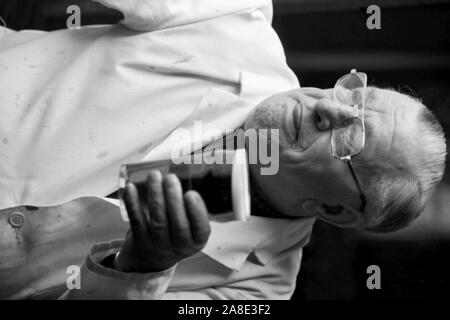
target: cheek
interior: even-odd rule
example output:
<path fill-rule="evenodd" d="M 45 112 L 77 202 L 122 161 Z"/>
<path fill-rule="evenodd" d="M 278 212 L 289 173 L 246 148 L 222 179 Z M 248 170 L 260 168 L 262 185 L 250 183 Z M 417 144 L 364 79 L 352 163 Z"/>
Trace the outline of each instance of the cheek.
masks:
<path fill-rule="evenodd" d="M 283 174 L 282 180 L 288 189 L 291 186 L 295 186 L 304 198 L 313 198 L 326 199 L 329 201 L 333 201 L 340 198 L 342 193 L 341 191 L 345 189 L 344 180 L 342 176 L 342 163 L 341 163 L 330 156 L 325 155 L 323 153 L 316 153 L 307 158 L 307 160 L 303 159 L 302 164 L 281 166 L 280 170 Z"/>

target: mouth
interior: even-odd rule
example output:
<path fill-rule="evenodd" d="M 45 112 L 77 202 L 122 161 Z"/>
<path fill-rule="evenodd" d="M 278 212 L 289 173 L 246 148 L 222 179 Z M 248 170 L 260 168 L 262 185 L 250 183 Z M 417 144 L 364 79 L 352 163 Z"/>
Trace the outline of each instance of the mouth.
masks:
<path fill-rule="evenodd" d="M 293 117 L 292 115 L 293 120 L 293 124 L 295 132 L 295 141 L 298 141 L 299 138 L 301 121 L 302 113 L 301 107 L 299 103 L 296 103 L 293 109 Z"/>
<path fill-rule="evenodd" d="M 295 104 L 291 104 L 286 111 L 285 120 L 285 127 L 287 136 L 290 141 L 293 145 L 297 145 L 300 134 L 300 129 L 302 114 L 302 108 L 299 101 L 295 101 Z"/>
<path fill-rule="evenodd" d="M 284 127 L 288 141 L 293 145 L 297 144 L 299 136 L 301 120 L 302 112 L 301 104 L 297 101 L 295 101 L 295 104 L 290 104 L 286 110 L 284 122 Z"/>

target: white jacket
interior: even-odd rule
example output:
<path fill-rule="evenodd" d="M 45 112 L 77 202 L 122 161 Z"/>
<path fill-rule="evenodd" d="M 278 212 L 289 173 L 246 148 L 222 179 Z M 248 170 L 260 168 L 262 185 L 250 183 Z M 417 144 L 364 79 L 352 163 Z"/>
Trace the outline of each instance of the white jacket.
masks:
<path fill-rule="evenodd" d="M 255 105 L 270 95 L 298 87 L 298 81 L 286 64 L 283 49 L 278 37 L 271 26 L 271 2 L 267 0 L 140 0 L 98 0 L 123 11 L 126 18 L 123 25 L 83 27 L 79 30 L 63 30 L 51 32 L 13 31 L 0 27 L 0 209 L 25 204 L 39 206 L 57 205 L 82 196 L 104 196 L 117 189 L 117 173 L 121 163 L 169 158 L 173 143 L 170 134 L 175 128 L 184 127 L 192 130 L 194 120 L 201 120 L 205 129 L 214 128 L 222 132 L 240 126 Z M 210 137 L 203 137 L 208 143 Z"/>

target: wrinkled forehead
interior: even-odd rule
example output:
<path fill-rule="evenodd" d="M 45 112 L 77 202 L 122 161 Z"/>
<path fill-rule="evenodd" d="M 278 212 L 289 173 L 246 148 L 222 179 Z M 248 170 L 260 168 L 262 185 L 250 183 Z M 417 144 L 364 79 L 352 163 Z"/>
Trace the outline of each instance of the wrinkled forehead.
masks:
<path fill-rule="evenodd" d="M 365 116 L 366 132 L 366 143 L 365 148 L 362 154 L 366 161 L 372 162 L 376 162 L 378 166 L 399 169 L 407 169 L 414 165 L 420 148 L 418 138 L 418 116 L 422 106 L 418 102 L 406 95 L 391 90 L 368 87 L 366 94 Z"/>

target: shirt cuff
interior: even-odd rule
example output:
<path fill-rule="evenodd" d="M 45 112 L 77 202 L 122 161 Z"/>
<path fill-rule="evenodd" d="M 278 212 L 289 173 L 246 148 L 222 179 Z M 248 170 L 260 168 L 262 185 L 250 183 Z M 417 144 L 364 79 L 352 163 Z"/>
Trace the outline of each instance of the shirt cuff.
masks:
<path fill-rule="evenodd" d="M 72 289 L 66 293 L 66 298 L 73 299 L 142 299 L 146 300 L 153 299 L 161 299 L 166 292 L 175 270 L 176 265 L 169 269 L 158 272 L 148 273 L 127 273 L 107 268 L 102 265 L 102 261 L 109 255 L 117 253 L 123 245 L 123 240 L 116 240 L 110 242 L 97 244 L 93 246 L 89 253 L 85 264 L 81 269 L 80 279 L 81 283 L 80 289 Z"/>

